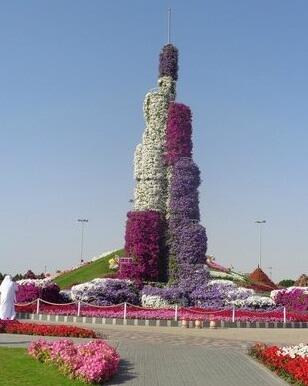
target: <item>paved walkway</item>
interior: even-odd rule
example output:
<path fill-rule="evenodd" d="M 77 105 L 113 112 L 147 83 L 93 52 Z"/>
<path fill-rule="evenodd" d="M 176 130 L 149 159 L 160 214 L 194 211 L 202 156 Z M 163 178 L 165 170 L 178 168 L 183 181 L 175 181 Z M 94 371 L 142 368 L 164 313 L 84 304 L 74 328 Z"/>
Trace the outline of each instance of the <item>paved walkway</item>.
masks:
<path fill-rule="evenodd" d="M 112 325 L 96 329 L 103 333 L 105 338 L 109 339 L 128 340 L 137 340 L 153 342 L 167 342 L 171 344 L 191 344 L 204 346 L 209 344 L 213 345 L 242 348 L 247 353 L 247 347 L 256 342 L 261 342 L 270 344 L 285 345 L 289 345 L 296 344 L 307 341 L 308 329 L 260 329 L 234 328 L 214 329 L 178 328 L 127 326 L 110 326 Z M 93 328 L 93 325 L 88 325 L 87 328 Z"/>
<path fill-rule="evenodd" d="M 105 385 L 150 386 L 255 386 L 261 385 L 266 386 L 286 385 L 286 383 L 278 378 L 268 370 L 247 356 L 247 348 L 252 342 L 257 341 L 276 343 L 299 343 L 308 331 L 297 330 L 287 331 L 275 329 L 271 330 L 239 330 L 205 330 L 165 328 L 151 328 L 106 326 L 99 330 L 105 338 L 119 350 L 122 359 L 119 373 Z M 4 345 L 24 347 L 32 340 L 38 338 L 33 336 L 0 334 L 0 347 Z"/>

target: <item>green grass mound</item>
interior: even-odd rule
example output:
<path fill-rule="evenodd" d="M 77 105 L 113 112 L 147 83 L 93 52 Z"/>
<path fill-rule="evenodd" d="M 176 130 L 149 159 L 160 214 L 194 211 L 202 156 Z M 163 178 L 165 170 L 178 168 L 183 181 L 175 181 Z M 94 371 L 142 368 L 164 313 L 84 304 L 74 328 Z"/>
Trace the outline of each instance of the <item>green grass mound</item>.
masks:
<path fill-rule="evenodd" d="M 1 386 L 55 386 L 59 385 L 64 386 L 78 386 L 85 385 L 85 383 L 80 381 L 74 381 L 69 379 L 63 375 L 54 367 L 43 364 L 35 360 L 28 355 L 26 349 L 22 348 L 14 348 L 0 347 L 0 362 L 1 366 L 0 377 L 0 382 Z"/>
<path fill-rule="evenodd" d="M 109 260 L 116 255 L 123 256 L 124 252 L 124 249 L 120 249 L 104 257 L 81 267 L 70 272 L 67 272 L 60 275 L 53 280 L 61 289 L 71 288 L 72 285 L 83 283 L 94 279 L 95 278 L 101 278 L 113 272 L 109 267 Z"/>

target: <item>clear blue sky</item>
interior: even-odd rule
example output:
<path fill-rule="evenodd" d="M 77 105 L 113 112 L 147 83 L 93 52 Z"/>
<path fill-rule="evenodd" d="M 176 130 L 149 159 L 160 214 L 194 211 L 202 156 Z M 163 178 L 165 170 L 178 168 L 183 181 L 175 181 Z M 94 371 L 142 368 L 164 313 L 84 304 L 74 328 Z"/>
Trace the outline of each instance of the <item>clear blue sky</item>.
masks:
<path fill-rule="evenodd" d="M 271 0 L 151 1 L 8 0 L 0 3 L 0 163 L 1 179 L 0 202 L 0 271 L 16 273 L 30 269 L 37 271 L 61 269 L 73 266 L 79 260 L 80 228 L 76 218 L 87 217 L 89 221 L 85 236 L 85 251 L 88 258 L 110 249 L 122 246 L 126 213 L 130 208 L 129 200 L 133 195 L 133 152 L 142 135 L 144 125 L 142 107 L 144 94 L 156 85 L 159 50 L 166 41 L 166 10 L 170 5 L 173 9 L 172 41 L 180 50 L 180 68 L 178 86 L 178 100 L 191 106 L 194 117 L 194 157 L 201 170 L 203 182 L 200 192 L 202 223 L 206 225 L 209 239 L 209 253 L 215 255 L 218 262 L 245 272 L 250 271 L 256 266 L 258 257 L 258 230 L 254 220 L 266 219 L 263 241 L 264 268 L 272 266 L 274 280 L 288 277 L 295 278 L 307 270 L 308 192 L 307 166 L 308 124 L 308 22 L 308 3 L 304 0 Z"/>

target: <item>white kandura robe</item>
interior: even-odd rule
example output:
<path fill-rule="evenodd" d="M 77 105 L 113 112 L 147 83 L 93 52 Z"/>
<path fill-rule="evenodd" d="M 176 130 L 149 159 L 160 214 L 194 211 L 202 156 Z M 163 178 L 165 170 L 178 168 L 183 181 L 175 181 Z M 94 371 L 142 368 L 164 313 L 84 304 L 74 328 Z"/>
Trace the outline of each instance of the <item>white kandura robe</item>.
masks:
<path fill-rule="evenodd" d="M 0 287 L 0 319 L 6 319 L 13 320 L 16 316 L 14 304 L 16 300 L 16 296 L 17 286 L 10 278 L 5 277 Z"/>

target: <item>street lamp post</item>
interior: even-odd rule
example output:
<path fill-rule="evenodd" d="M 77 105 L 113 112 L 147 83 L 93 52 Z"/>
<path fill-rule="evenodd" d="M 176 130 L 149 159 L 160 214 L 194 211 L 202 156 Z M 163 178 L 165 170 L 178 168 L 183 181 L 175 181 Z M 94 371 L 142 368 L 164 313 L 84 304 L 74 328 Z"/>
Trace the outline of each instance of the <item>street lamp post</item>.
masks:
<path fill-rule="evenodd" d="M 258 220 L 254 222 L 257 224 L 259 224 L 259 262 L 258 267 L 261 268 L 262 256 L 262 224 L 265 224 L 266 222 L 266 220 Z"/>
<path fill-rule="evenodd" d="M 85 223 L 88 223 L 88 219 L 82 218 L 84 219 L 78 219 L 77 221 L 81 223 L 81 243 L 80 258 L 80 262 L 82 265 L 83 261 L 83 257 L 84 241 L 84 227 Z"/>

